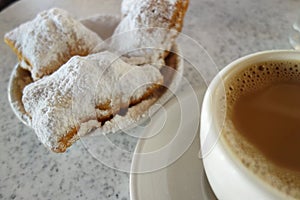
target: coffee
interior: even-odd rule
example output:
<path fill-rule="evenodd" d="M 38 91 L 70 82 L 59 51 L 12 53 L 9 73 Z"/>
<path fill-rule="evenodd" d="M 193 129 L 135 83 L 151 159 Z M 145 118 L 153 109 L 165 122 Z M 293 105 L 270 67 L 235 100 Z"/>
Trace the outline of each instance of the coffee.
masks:
<path fill-rule="evenodd" d="M 272 186 L 296 198 L 300 198 L 300 61 L 269 61 L 261 63 L 257 63 L 244 68 L 239 72 L 229 75 L 225 78 L 226 104 L 226 114 L 225 125 L 222 132 L 222 138 L 231 150 L 241 161 L 250 170 Z"/>

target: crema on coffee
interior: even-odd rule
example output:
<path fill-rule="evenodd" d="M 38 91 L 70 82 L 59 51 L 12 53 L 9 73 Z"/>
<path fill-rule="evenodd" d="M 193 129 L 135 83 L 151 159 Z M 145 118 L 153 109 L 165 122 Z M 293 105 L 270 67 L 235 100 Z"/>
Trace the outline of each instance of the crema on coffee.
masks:
<path fill-rule="evenodd" d="M 251 65 L 233 74 L 229 74 L 224 80 L 226 96 L 226 116 L 224 125 L 222 131 L 222 139 L 230 150 L 246 167 L 270 186 L 279 190 L 295 198 L 300 199 L 300 61 L 278 61 L 274 60 Z"/>

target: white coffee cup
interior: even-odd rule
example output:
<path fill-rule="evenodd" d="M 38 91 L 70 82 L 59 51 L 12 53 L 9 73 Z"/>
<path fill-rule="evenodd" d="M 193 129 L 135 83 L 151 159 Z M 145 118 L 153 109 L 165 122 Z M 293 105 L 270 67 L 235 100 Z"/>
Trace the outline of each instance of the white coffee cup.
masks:
<path fill-rule="evenodd" d="M 205 95 L 202 106 L 200 135 L 201 149 L 204 166 L 209 182 L 214 192 L 218 199 L 225 200 L 245 199 L 254 200 L 261 199 L 266 200 L 287 199 L 292 198 L 272 187 L 244 166 L 237 157 L 231 153 L 227 146 L 219 140 L 220 129 L 222 125 L 221 120 L 225 115 L 220 117 L 220 108 L 222 108 L 222 102 L 219 97 L 224 95 L 224 90 L 223 81 L 226 76 L 230 75 L 242 70 L 252 64 L 268 61 L 285 60 L 300 60 L 300 52 L 293 50 L 273 50 L 269 51 L 260 52 L 240 58 L 231 63 L 218 73 L 209 86 Z"/>

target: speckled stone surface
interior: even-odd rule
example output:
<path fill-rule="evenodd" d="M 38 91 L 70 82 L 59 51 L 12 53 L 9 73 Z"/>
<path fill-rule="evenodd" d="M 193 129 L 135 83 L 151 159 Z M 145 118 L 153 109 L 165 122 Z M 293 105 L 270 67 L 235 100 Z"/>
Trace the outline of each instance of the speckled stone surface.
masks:
<path fill-rule="evenodd" d="M 93 157 L 82 142 L 78 142 L 64 154 L 57 154 L 50 152 L 40 144 L 32 130 L 20 123 L 10 108 L 7 96 L 7 85 L 11 71 L 17 60 L 11 51 L 4 43 L 0 41 L 0 59 L 1 63 L 0 72 L 0 133 L 0 199 L 119 199 L 124 200 L 129 199 L 129 174 L 109 167 Z M 251 1 L 245 0 L 192 0 L 186 18 L 183 32 L 203 46 L 220 69 L 232 61 L 247 54 L 263 50 L 276 49 L 291 49 L 288 39 L 292 24 L 300 15 L 300 2 L 293 0 L 284 1 L 278 0 L 255 0 Z M 64 8 L 78 17 L 87 17 L 101 12 L 115 14 L 119 13 L 120 2 L 116 0 L 111 1 L 99 0 L 82 1 L 78 0 L 45 0 L 41 1 L 35 0 L 23 0 L 0 12 L 0 37 L 3 38 L 4 33 L 12 29 L 21 23 L 33 18 L 37 12 L 54 6 Z M 110 141 L 120 148 L 132 153 L 135 147 L 136 139 L 125 134 L 109 135 Z M 106 158 L 115 158 L 114 168 L 120 166 L 125 169 L 130 168 L 130 160 L 108 148 L 103 150 L 102 156 Z M 194 87 L 203 87 L 203 93 L 206 87 L 202 77 L 190 65 L 186 64 L 185 76 Z M 213 73 L 215 69 L 206 68 L 202 75 Z M 193 54 L 193 48 L 184 47 L 196 58 L 198 54 Z"/>

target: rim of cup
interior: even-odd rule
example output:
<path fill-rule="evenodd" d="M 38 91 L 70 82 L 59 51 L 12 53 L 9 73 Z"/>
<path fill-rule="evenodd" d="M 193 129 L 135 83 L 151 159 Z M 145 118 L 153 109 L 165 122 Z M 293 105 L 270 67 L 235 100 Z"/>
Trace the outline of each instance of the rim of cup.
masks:
<path fill-rule="evenodd" d="M 256 175 L 250 170 L 245 167 L 233 152 L 229 148 L 227 145 L 220 141 L 220 129 L 217 128 L 216 121 L 217 110 L 215 109 L 218 97 L 223 95 L 218 93 L 226 91 L 225 90 L 223 82 L 227 76 L 236 73 L 253 64 L 266 61 L 287 60 L 300 60 L 300 51 L 294 50 L 268 50 L 250 54 L 235 60 L 222 69 L 215 77 L 210 84 L 205 94 L 202 106 L 201 117 L 200 140 L 202 157 L 205 171 L 207 175 L 210 184 L 217 197 L 221 199 L 243 198 L 244 199 L 283 199 L 292 198 L 274 188 Z M 225 114 L 221 117 L 225 119 Z"/>

